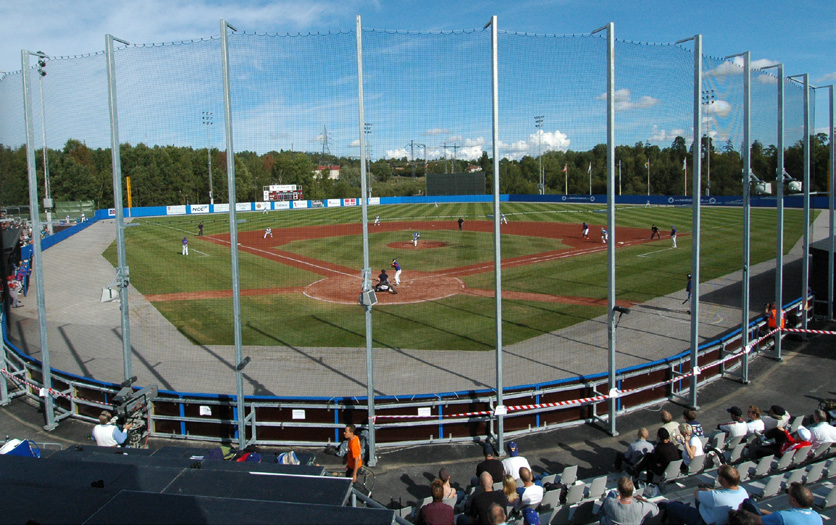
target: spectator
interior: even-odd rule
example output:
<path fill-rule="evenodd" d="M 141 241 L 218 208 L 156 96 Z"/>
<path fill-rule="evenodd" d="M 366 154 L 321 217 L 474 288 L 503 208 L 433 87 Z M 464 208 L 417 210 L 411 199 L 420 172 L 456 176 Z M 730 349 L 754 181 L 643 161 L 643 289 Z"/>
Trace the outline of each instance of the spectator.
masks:
<path fill-rule="evenodd" d="M 656 516 L 659 512 L 659 507 L 638 496 L 633 497 L 634 485 L 631 479 L 627 477 L 620 477 L 617 483 L 617 493 L 611 492 L 604 500 L 599 511 L 598 516 L 601 525 L 614 525 L 619 524 L 624 525 L 641 524 L 648 517 Z"/>
<path fill-rule="evenodd" d="M 122 430 L 115 423 L 111 413 L 104 411 L 99 415 L 99 423 L 93 429 L 92 436 L 97 445 L 101 447 L 116 447 L 124 444 L 127 438 L 127 431 L 131 428 L 131 424 L 126 424 Z"/>
<path fill-rule="evenodd" d="M 687 423 L 683 423 L 679 425 L 680 437 L 680 442 L 683 448 L 682 453 L 683 464 L 682 471 L 687 472 L 692 460 L 696 457 L 704 454 L 702 442 L 698 436 L 694 435 L 692 427 Z"/>
<path fill-rule="evenodd" d="M 748 410 L 749 420 L 746 424 L 747 424 L 748 434 L 759 433 L 764 433 L 764 422 L 761 417 L 762 413 L 758 406 L 750 405 Z"/>
<path fill-rule="evenodd" d="M 723 423 L 717 425 L 718 430 L 725 432 L 727 436 L 727 441 L 739 436 L 745 436 L 749 430 L 742 418 L 743 414 L 742 410 L 736 406 L 732 406 L 726 410 L 731 415 L 731 419 L 729 422 Z"/>
<path fill-rule="evenodd" d="M 680 459 L 680 454 L 676 446 L 671 443 L 670 436 L 667 430 L 663 426 L 657 430 L 657 443 L 654 449 L 651 453 L 645 455 L 637 467 L 638 472 L 647 471 L 647 482 L 653 482 L 653 475 L 662 476 L 668 465 L 672 461 Z"/>
<path fill-rule="evenodd" d="M 693 434 L 699 437 L 704 437 L 704 431 L 703 427 L 696 419 L 697 414 L 695 410 L 689 408 L 683 411 L 683 418 L 685 422 L 691 425 Z"/>
<path fill-rule="evenodd" d="M 459 499 L 457 495 L 457 490 L 451 486 L 450 481 L 450 473 L 448 467 L 442 467 L 439 472 L 439 479 L 442 481 L 444 490 L 442 499 L 448 499 L 456 497 Z"/>
<path fill-rule="evenodd" d="M 832 443 L 836 442 L 836 428 L 828 423 L 827 414 L 822 409 L 816 409 L 813 414 L 814 424 L 807 427 L 811 433 L 811 438 L 812 446 L 815 447 L 823 443 Z"/>
<path fill-rule="evenodd" d="M 543 488 L 533 483 L 532 473 L 528 468 L 522 467 L 520 470 L 520 479 L 524 485 L 517 490 L 520 495 L 519 505 L 523 508 L 528 507 L 535 508 L 539 505 L 543 498 L 544 492 Z"/>
<path fill-rule="evenodd" d="M 490 525 L 501 525 L 506 523 L 506 515 L 505 508 L 496 503 L 493 503 L 488 510 L 489 517 L 489 521 Z"/>
<path fill-rule="evenodd" d="M 660 412 L 660 417 L 663 423 L 662 428 L 665 428 L 668 432 L 672 441 L 679 441 L 678 428 L 679 427 L 678 423 L 674 422 L 671 413 L 665 410 Z"/>
<path fill-rule="evenodd" d="M 490 525 L 490 519 L 489 510 L 492 504 L 497 504 L 501 506 L 504 514 L 504 509 L 508 502 L 504 492 L 503 491 L 493 490 L 493 479 L 488 471 L 484 471 L 480 476 L 480 484 L 482 491 L 474 496 L 471 507 L 468 514 L 472 523 L 484 525 Z"/>
<path fill-rule="evenodd" d="M 740 507 L 740 512 L 746 513 L 753 519 L 752 523 L 759 525 L 781 525 L 785 524 L 822 525 L 822 517 L 812 509 L 814 498 L 810 490 L 800 482 L 792 482 L 787 491 L 790 508 L 774 512 L 759 509 L 757 503 L 751 498 L 745 500 Z"/>
<path fill-rule="evenodd" d="M 452 506 L 443 503 L 444 485 L 443 481 L 439 479 L 435 479 L 431 484 L 431 488 L 433 501 L 429 503 L 421 508 L 416 520 L 416 524 L 421 525 L 452 525 L 454 522 L 454 512 Z"/>
<path fill-rule="evenodd" d="M 789 426 L 790 415 L 783 407 L 776 405 L 772 405 L 767 414 L 767 416 L 763 417 L 764 425 L 764 432 L 774 428 L 785 428 Z"/>
<path fill-rule="evenodd" d="M 637 439 L 629 445 L 626 452 L 616 452 L 615 469 L 619 471 L 622 469 L 622 465 L 626 462 L 628 467 L 635 467 L 647 453 L 653 451 L 653 444 L 648 441 L 649 433 L 647 427 L 641 427 L 637 433 Z"/>
<path fill-rule="evenodd" d="M 509 457 L 503 460 L 502 463 L 505 474 L 510 474 L 513 479 L 519 479 L 519 472 L 520 468 L 525 467 L 531 469 L 529 462 L 525 457 L 519 455 L 518 444 L 512 441 L 508 443 Z"/>
<path fill-rule="evenodd" d="M 519 493 L 518 495 L 515 479 L 510 474 L 506 474 L 503 479 L 503 491 L 507 499 L 509 505 L 514 505 L 515 507 L 518 503 Z"/>
<path fill-rule="evenodd" d="M 491 444 L 486 441 L 483 445 L 483 451 L 485 459 L 477 465 L 476 472 L 476 477 L 471 481 L 471 485 L 476 485 L 480 483 L 481 476 L 483 472 L 488 472 L 492 478 L 498 481 L 502 480 L 504 476 L 504 468 L 502 462 L 494 458 L 494 450 Z"/>
<path fill-rule="evenodd" d="M 709 524 L 725 525 L 729 521 L 729 511 L 737 509 L 748 497 L 747 491 L 739 486 L 739 473 L 735 468 L 729 465 L 722 465 L 718 470 L 718 479 L 721 489 L 705 488 L 699 488 L 694 493 L 696 508 L 678 501 L 660 502 L 660 507 L 666 514 L 668 523 Z"/>

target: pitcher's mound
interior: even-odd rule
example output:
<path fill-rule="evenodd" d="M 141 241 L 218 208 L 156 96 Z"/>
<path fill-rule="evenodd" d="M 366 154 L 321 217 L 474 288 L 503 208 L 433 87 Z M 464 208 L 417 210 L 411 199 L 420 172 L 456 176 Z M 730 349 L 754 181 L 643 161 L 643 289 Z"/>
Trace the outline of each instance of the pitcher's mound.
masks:
<path fill-rule="evenodd" d="M 401 278 L 401 285 L 393 287 L 399 293 L 395 294 L 384 292 L 376 293 L 378 304 L 384 305 L 417 303 L 441 299 L 455 295 L 466 289 L 464 283 L 455 277 L 435 275 L 412 271 L 405 271 Z M 362 281 L 359 277 L 347 276 L 336 276 L 322 279 L 306 287 L 303 293 L 310 298 L 338 304 L 357 304 L 361 290 Z M 391 271 L 389 280 L 394 283 L 394 272 Z"/>

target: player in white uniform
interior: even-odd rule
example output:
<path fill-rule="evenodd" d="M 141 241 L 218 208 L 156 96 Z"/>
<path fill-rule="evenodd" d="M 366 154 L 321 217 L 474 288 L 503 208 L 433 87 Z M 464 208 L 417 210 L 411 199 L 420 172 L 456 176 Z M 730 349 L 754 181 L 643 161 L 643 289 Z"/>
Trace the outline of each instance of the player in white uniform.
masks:
<path fill-rule="evenodd" d="M 504 213 L 502 213 L 500 223 L 503 224 L 508 224 L 508 221 Z"/>
<path fill-rule="evenodd" d="M 271 238 L 273 238 L 272 228 L 268 227 L 267 227 L 265 231 L 264 236 L 265 240 L 268 236 Z"/>
<path fill-rule="evenodd" d="M 189 245 L 187 238 L 187 237 L 184 236 L 181 242 L 182 246 L 182 255 L 187 256 L 189 253 L 188 245 Z"/>
<path fill-rule="evenodd" d="M 413 244 L 416 248 L 417 247 L 419 238 L 420 238 L 420 232 L 414 232 L 413 235 Z"/>
<path fill-rule="evenodd" d="M 608 241 L 608 233 L 606 229 L 602 228 L 601 229 L 601 234 L 602 242 L 606 244 Z"/>
<path fill-rule="evenodd" d="M 374 222 L 374 226 L 379 226 L 380 224 L 380 216 L 378 215 L 376 215 Z"/>

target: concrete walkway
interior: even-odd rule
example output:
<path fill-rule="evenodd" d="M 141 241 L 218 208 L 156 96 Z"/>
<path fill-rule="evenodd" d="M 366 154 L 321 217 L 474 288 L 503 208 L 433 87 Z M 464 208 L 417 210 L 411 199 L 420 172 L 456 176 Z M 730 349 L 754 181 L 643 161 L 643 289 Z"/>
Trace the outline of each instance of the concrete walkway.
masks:
<path fill-rule="evenodd" d="M 104 219 L 44 252 L 48 337 L 52 365 L 57 369 L 109 382 L 119 382 L 124 378 L 119 301 L 100 303 L 102 287 L 109 285 L 115 274 L 114 267 L 100 255 L 115 238 L 115 221 Z M 234 347 L 195 345 L 170 324 L 141 294 L 131 287 L 129 294 L 133 375 L 137 376 L 139 385 L 156 384 L 162 389 L 190 392 L 235 393 Z M 244 373 L 246 395 L 362 396 L 366 394 L 365 348 L 311 348 L 247 346 L 243 352 L 253 360 Z M 484 353 L 375 348 L 375 391 L 386 396 L 490 388 L 496 384 L 494 353 Z M 504 386 L 529 384 L 606 371 L 607 355 L 606 317 L 599 317 L 553 333 L 546 334 L 504 348 Z M 620 320 L 617 333 L 617 368 L 639 365 L 688 350 L 690 339 L 690 318 L 683 303 L 684 291 L 638 305 Z M 708 341 L 741 325 L 740 271 L 701 285 L 700 341 Z M 24 308 L 13 310 L 9 337 L 27 353 L 40 358 L 40 346 L 35 297 L 31 291 Z M 751 268 L 750 318 L 759 315 L 774 293 L 774 262 L 764 262 Z M 800 245 L 785 258 L 785 298 L 800 297 Z M 826 213 L 821 213 L 810 239 L 825 238 L 827 231 Z"/>

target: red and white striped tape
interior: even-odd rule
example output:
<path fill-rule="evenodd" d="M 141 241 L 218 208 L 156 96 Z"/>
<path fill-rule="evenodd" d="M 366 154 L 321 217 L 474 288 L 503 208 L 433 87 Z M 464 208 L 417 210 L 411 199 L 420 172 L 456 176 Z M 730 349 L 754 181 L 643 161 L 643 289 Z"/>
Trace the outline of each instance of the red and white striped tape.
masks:
<path fill-rule="evenodd" d="M 98 401 L 80 398 L 58 391 L 52 388 L 45 389 L 40 385 L 22 378 L 13 375 L 5 368 L 0 369 L 0 373 L 19 385 L 23 387 L 29 387 L 38 390 L 40 397 L 44 397 L 48 394 L 54 397 L 61 397 L 73 402 L 82 402 L 86 404 L 93 404 L 108 408 L 112 408 L 112 405 Z"/>
<path fill-rule="evenodd" d="M 822 335 L 836 335 L 836 331 L 815 330 L 809 329 L 801 329 L 787 328 L 783 328 L 782 331 L 793 333 L 806 333 Z"/>

